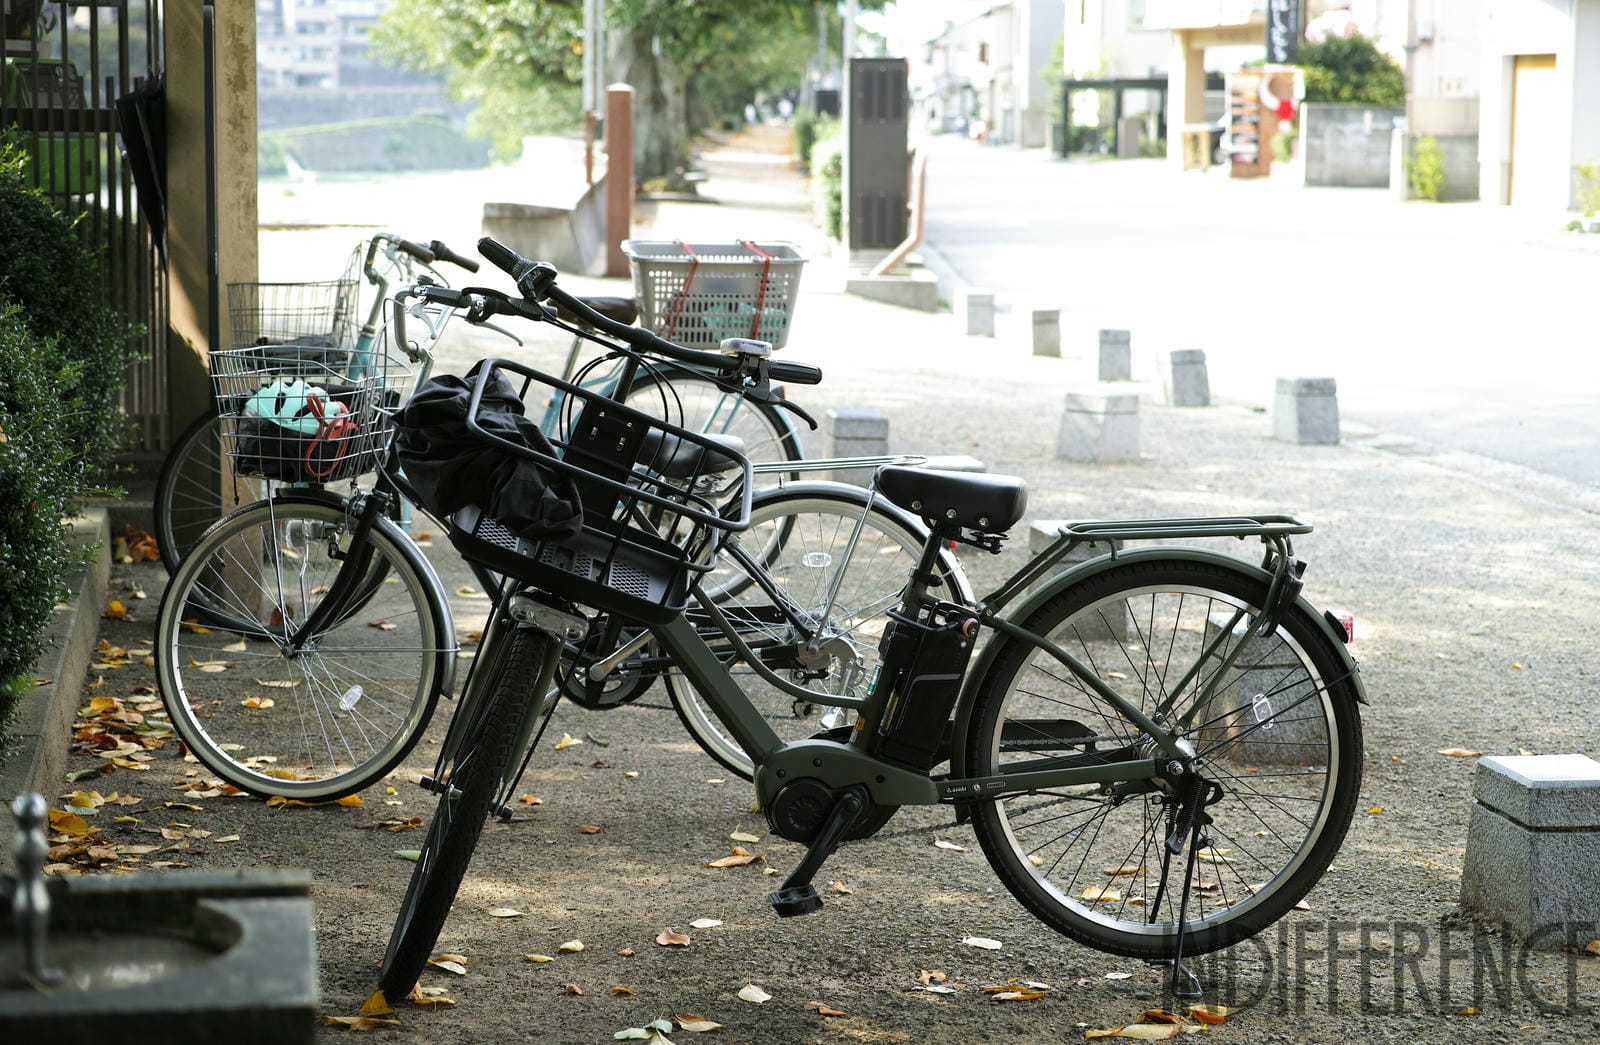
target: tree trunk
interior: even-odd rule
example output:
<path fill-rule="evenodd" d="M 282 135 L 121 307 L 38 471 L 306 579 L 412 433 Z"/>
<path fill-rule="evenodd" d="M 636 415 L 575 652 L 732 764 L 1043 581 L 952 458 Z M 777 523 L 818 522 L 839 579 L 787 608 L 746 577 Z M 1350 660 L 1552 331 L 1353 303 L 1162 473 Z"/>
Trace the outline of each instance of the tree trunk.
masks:
<path fill-rule="evenodd" d="M 642 184 L 645 180 L 664 176 L 677 183 L 690 164 L 686 90 L 682 72 L 665 58 L 655 55 L 650 36 L 619 31 L 611 34 L 607 72 L 611 81 L 628 83 L 634 90 L 634 159 L 636 184 Z"/>

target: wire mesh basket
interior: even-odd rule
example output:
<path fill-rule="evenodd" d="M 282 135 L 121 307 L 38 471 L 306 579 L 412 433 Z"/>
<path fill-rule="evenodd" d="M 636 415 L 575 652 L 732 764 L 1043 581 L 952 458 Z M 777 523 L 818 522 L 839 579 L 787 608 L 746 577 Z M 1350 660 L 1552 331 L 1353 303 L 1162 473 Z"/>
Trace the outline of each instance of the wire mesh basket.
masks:
<path fill-rule="evenodd" d="M 593 607 L 648 623 L 665 623 L 686 606 L 692 577 L 707 570 L 718 542 L 726 534 L 749 526 L 751 467 L 741 448 L 647 415 L 598 393 L 507 360 L 488 360 L 478 366 L 472 434 L 501 453 L 535 463 L 548 473 L 568 476 L 582 506 L 582 530 L 571 537 L 531 539 L 517 535 L 515 520 L 494 518 L 482 505 L 457 510 L 451 517 L 451 540 L 464 556 L 496 571 Z M 498 376 L 512 382 L 522 403 L 540 403 L 556 392 L 583 404 L 551 441 L 554 454 L 545 454 L 498 434 L 515 429 L 482 417 L 483 392 Z M 724 504 L 727 489 L 738 487 L 740 498 Z"/>
<path fill-rule="evenodd" d="M 357 246 L 339 279 L 316 282 L 271 283 L 246 282 L 227 285 L 232 349 L 256 349 L 264 364 L 274 364 L 281 370 L 293 365 L 305 365 L 316 371 L 344 367 L 355 344 L 361 250 Z"/>
<path fill-rule="evenodd" d="M 750 241 L 715 244 L 689 244 L 682 241 L 624 240 L 622 249 L 629 259 L 642 324 L 667 339 L 689 347 L 716 349 L 726 337 L 756 338 L 780 348 L 786 343 L 804 261 L 795 244 L 783 242 L 760 244 Z"/>
<path fill-rule="evenodd" d="M 331 358 L 323 346 L 276 344 L 239 347 L 210 352 L 212 384 L 222 424 L 222 445 L 232 459 L 234 473 L 294 483 L 331 483 L 374 471 L 381 465 L 393 438 L 393 413 L 405 399 L 418 377 L 418 365 L 392 345 L 385 331 L 369 346 Z"/>

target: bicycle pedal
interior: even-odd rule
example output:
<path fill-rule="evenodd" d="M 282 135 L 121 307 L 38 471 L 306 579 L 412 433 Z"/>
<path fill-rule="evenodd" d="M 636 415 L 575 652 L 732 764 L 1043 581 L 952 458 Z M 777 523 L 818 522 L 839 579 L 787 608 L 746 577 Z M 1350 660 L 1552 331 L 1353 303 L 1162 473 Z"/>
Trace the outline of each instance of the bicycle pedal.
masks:
<path fill-rule="evenodd" d="M 822 909 L 823 901 L 815 888 L 808 884 L 799 886 L 780 889 L 769 894 L 768 901 L 780 917 L 791 917 L 814 913 Z"/>

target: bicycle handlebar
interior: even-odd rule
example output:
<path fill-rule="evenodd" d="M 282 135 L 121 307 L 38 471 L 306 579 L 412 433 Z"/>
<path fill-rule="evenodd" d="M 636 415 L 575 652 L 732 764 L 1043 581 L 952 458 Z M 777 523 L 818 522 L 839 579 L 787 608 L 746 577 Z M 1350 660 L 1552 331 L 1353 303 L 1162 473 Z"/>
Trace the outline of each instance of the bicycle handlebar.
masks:
<path fill-rule="evenodd" d="M 439 260 L 448 262 L 464 269 L 472 273 L 477 273 L 481 266 L 476 260 L 462 256 L 456 253 L 439 240 L 434 240 L 429 243 L 428 247 Z"/>

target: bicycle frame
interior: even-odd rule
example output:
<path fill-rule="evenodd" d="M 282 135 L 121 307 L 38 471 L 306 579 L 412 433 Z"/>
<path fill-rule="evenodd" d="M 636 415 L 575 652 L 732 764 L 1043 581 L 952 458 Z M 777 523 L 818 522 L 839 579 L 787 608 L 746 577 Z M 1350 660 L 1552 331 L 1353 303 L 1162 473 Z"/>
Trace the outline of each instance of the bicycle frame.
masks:
<path fill-rule="evenodd" d="M 1268 604 L 1257 613 L 1257 627 L 1269 627 L 1284 606 L 1298 599 L 1298 572 L 1288 537 L 1311 529 L 1289 518 L 1271 516 L 1116 523 L 1085 523 L 1064 529 L 1059 539 L 980 602 L 976 612 L 981 624 L 1044 650 L 1149 738 L 1154 749 L 1137 757 L 1066 766 L 1064 756 L 1044 756 L 987 777 L 966 777 L 962 751 L 977 682 L 983 678 L 996 648 L 993 642 L 967 671 L 956 707 L 950 776 L 932 776 L 885 762 L 868 751 L 884 714 L 888 695 L 877 691 L 863 701 L 805 692 L 815 704 L 859 707 L 861 718 L 846 742 L 815 738 L 786 745 L 743 694 L 694 625 L 684 616 L 654 629 L 654 636 L 757 765 L 756 781 L 760 800 L 766 803 L 788 778 L 813 777 L 832 787 L 865 785 L 877 805 L 922 805 L 966 802 L 1034 790 L 1145 780 L 1168 774 L 1172 760 L 1184 763 L 1195 756 L 1192 746 L 1179 735 L 1194 714 L 1164 725 L 1181 689 L 1179 685 L 1154 713 L 1142 710 L 1086 665 L 1044 637 L 1031 633 L 1014 622 L 1059 591 L 1111 565 L 1112 555 L 1070 569 L 1022 604 L 1017 613 L 1002 616 L 1001 610 L 1078 544 L 1095 540 L 1171 540 L 1198 537 L 1260 537 L 1269 547 L 1261 573 L 1269 585 Z M 1165 547 L 1114 555 L 1116 562 L 1182 556 L 1240 566 L 1239 560 L 1202 549 Z M 711 599 L 699 598 L 700 607 L 736 647 L 743 645 L 734 628 Z M 1211 686 L 1237 661 L 1241 645 L 1222 658 L 1200 697 L 1201 706 L 1212 698 Z M 751 665 L 769 682 L 787 688 L 786 682 L 750 656 Z M 908 605 L 927 599 L 912 591 Z M 1349 676 L 1360 687 L 1352 661 Z"/>

